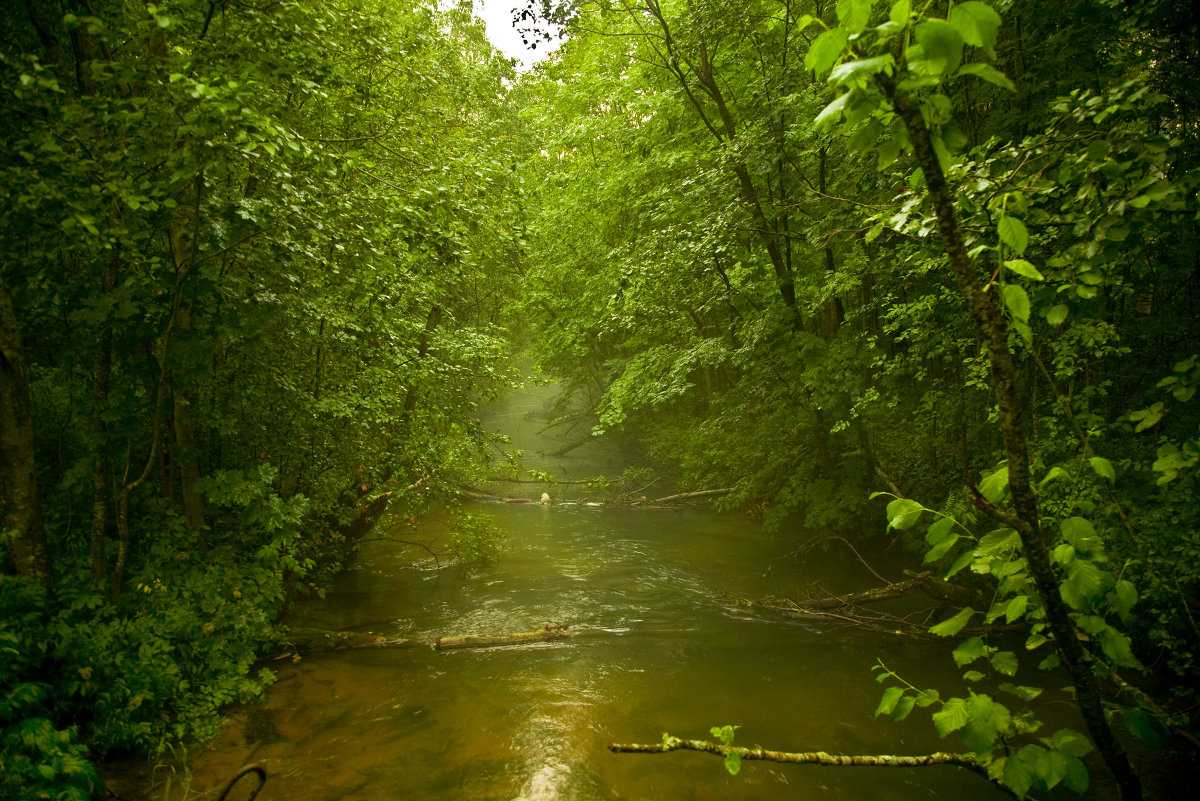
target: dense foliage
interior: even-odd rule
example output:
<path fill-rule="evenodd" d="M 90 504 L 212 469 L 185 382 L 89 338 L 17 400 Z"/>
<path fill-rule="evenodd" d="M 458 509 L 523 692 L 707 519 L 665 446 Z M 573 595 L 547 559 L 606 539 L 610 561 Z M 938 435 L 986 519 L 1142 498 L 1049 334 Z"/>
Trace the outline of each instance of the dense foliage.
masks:
<path fill-rule="evenodd" d="M 221 706 L 254 695 L 272 676 L 250 670 L 261 646 L 281 639 L 278 617 L 295 593 L 315 589 L 382 515 L 407 517 L 446 496 L 456 473 L 480 461 L 473 403 L 506 382 L 499 314 L 513 284 L 507 277 L 516 182 L 510 153 L 515 132 L 501 90 L 513 67 L 493 50 L 469 10 L 416 2 L 66 2 L 31 0 L 3 15 L 0 183 L 0 465 L 0 528 L 14 571 L 0 579 L 0 796 L 89 797 L 98 782 L 83 754 L 160 753 L 214 732 Z M 468 557 L 482 550 L 467 532 L 457 538 Z"/>
<path fill-rule="evenodd" d="M 969 689 L 966 696 L 946 699 L 884 669 L 880 678 L 891 683 L 878 712 L 899 718 L 928 705 L 943 736 L 955 731 L 987 774 L 1014 792 L 1089 785 L 1082 758 L 1095 747 L 1128 799 L 1142 793 L 1112 726 L 1151 740 L 1169 729 L 1186 748 L 1195 745 L 1197 571 L 1195 363 L 1198 238 L 1196 83 L 1183 78 L 1197 54 L 1197 21 L 1182 4 L 1092 0 L 1062 3 L 763 0 L 744 4 L 646 1 L 573 4 L 575 34 L 529 93 L 528 117 L 544 142 L 529 164 L 544 180 L 530 228 L 529 315 L 540 320 L 539 358 L 594 404 L 596 431 L 633 431 L 693 486 L 734 486 L 727 503 L 759 507 L 769 530 L 789 516 L 813 529 L 879 530 L 872 490 L 887 489 L 890 528 L 926 534 L 927 562 L 986 592 L 991 608 L 962 610 L 934 630 L 950 637 L 974 621 L 1022 625 L 1034 665 L 1063 666 L 1073 679 L 1088 737 L 1065 729 L 1047 736 L 1027 705 L 1042 687 L 1010 681 L 1024 661 L 986 636 L 970 637 L 953 652 Z M 1157 669 L 1172 689 L 1147 694 L 1119 674 Z"/>
<path fill-rule="evenodd" d="M 0 789 L 6 795 L 89 797 L 99 782 L 88 755 L 166 751 L 213 731 L 223 704 L 254 695 L 272 676 L 252 668 L 258 649 L 284 636 L 276 621 L 297 592 L 315 591 L 381 517 L 415 515 L 435 502 L 454 504 L 454 481 L 484 462 L 473 405 L 505 384 L 508 342 L 517 340 L 590 411 L 593 434 L 635 436 L 688 487 L 732 487 L 722 504 L 755 510 L 771 532 L 785 521 L 862 537 L 886 519 L 945 576 L 982 592 L 988 608 L 958 610 L 934 629 L 945 636 L 1000 622 L 1020 630 L 1024 651 L 982 629 L 954 646 L 966 690 L 925 689 L 881 665 L 881 714 L 900 720 L 926 707 L 940 733 L 961 739 L 966 761 L 1017 795 L 1064 786 L 1083 792 L 1103 762 L 1128 800 L 1142 793 L 1123 732 L 1193 748 L 1200 677 L 1198 527 L 1200 276 L 1198 14 L 1172 0 L 1012 0 L 912 3 L 908 0 L 602 0 L 513 2 L 531 42 L 543 17 L 567 27 L 568 40 L 552 61 L 520 78 L 486 41 L 467 4 L 377 0 L 256 4 L 240 0 L 32 0 L 1 21 L 0 532 L 10 569 L 0 577 Z M 1030 703 L 1042 693 L 1036 665 L 1069 673 L 1086 731 L 1042 731 Z M 465 514 L 455 543 L 465 558 L 484 554 L 495 532 Z"/>

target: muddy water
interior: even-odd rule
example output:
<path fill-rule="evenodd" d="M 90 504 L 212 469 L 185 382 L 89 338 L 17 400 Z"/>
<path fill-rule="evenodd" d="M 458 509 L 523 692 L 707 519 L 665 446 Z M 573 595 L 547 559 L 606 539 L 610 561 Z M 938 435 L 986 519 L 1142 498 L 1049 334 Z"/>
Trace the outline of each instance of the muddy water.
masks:
<path fill-rule="evenodd" d="M 960 683 L 943 645 L 834 625 L 803 624 L 748 611 L 730 599 L 863 589 L 878 583 L 845 549 L 802 549 L 806 537 L 794 532 L 768 539 L 744 516 L 633 508 L 480 503 L 509 534 L 500 561 L 486 570 L 431 569 L 410 546 L 373 542 L 322 602 L 305 605 L 296 614 L 297 624 L 416 638 L 529 630 L 547 622 L 569 625 L 576 634 L 568 641 L 482 650 L 438 651 L 428 648 L 347 651 L 283 664 L 265 701 L 240 709 L 217 743 L 190 754 L 193 793 L 217 786 L 245 762 L 260 761 L 272 774 L 260 798 L 295 801 L 465 799 L 578 799 L 860 799 L 874 801 L 1003 797 L 978 778 L 951 767 L 915 769 L 827 768 L 747 762 L 737 777 L 727 775 L 720 760 L 706 754 L 614 755 L 605 748 L 609 742 L 656 742 L 663 733 L 703 738 L 711 725 L 739 724 L 736 743 L 785 750 L 824 750 L 843 753 L 925 753 L 943 747 L 924 714 L 897 726 L 871 718 L 881 690 L 870 670 L 878 659 L 919 683 L 957 689 Z M 530 455 L 539 450 L 534 419 L 546 396 L 541 392 L 497 411 L 495 421 L 519 432 Z M 542 468 L 592 476 L 611 453 L 572 450 L 570 465 L 547 456 Z M 405 533 L 410 540 L 437 534 L 432 521 L 428 530 Z M 536 499 L 542 487 L 523 487 Z"/>

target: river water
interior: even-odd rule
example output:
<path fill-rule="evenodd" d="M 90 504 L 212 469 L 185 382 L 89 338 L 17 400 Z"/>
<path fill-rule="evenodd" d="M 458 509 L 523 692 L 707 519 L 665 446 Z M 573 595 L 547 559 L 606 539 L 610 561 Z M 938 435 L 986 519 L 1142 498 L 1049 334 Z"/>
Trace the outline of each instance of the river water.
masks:
<path fill-rule="evenodd" d="M 878 658 L 917 684 L 961 692 L 961 681 L 944 644 L 828 623 L 799 622 L 736 604 L 736 598 L 793 597 L 867 589 L 879 583 L 845 547 L 805 547 L 811 537 L 795 531 L 765 537 L 755 520 L 735 514 L 628 507 L 476 503 L 508 533 L 499 561 L 486 569 L 434 568 L 422 552 L 395 542 L 370 542 L 322 601 L 305 602 L 294 615 L 297 625 L 430 640 L 447 635 L 528 631 L 550 622 L 571 626 L 570 640 L 501 648 L 440 651 L 428 648 L 349 650 L 279 664 L 279 679 L 262 702 L 238 708 L 218 741 L 190 754 L 190 798 L 219 785 L 245 762 L 261 762 L 272 774 L 259 799 L 295 801 L 481 799 L 532 801 L 614 799 L 819 799 L 887 801 L 1005 798 L 978 777 L 956 768 L 838 768 L 746 762 L 739 776 L 728 776 L 719 757 L 691 752 L 650 755 L 610 753 L 610 742 L 657 742 L 663 733 L 702 739 L 713 725 L 738 724 L 736 743 L 790 751 L 919 754 L 958 746 L 939 740 L 924 710 L 899 725 L 871 718 L 882 689 L 870 670 Z M 492 412 L 491 425 L 506 430 L 540 468 L 575 477 L 610 470 L 618 456 L 589 445 L 557 458 L 537 455 L 558 448 L 540 421 L 550 389 L 508 399 Z M 402 535 L 411 541 L 437 537 L 439 524 L 433 519 Z M 517 485 L 497 492 L 537 498 L 542 486 Z M 570 499 L 570 486 L 546 490 Z M 897 560 L 895 551 L 871 561 Z"/>

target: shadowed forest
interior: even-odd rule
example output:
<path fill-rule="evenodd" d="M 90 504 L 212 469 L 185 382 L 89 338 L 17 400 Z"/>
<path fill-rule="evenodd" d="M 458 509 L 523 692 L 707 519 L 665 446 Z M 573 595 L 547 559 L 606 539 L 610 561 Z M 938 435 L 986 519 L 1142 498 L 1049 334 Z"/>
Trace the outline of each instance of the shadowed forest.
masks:
<path fill-rule="evenodd" d="M 570 450 L 600 442 L 637 450 L 638 466 L 595 478 L 614 506 L 689 499 L 755 522 L 763 538 L 837 537 L 872 564 L 942 590 L 931 632 L 963 681 L 943 687 L 878 665 L 879 699 L 845 698 L 897 726 L 936 730 L 942 749 L 903 767 L 953 763 L 1013 797 L 1166 798 L 1200 752 L 1200 107 L 1200 8 L 1191 0 L 566 0 L 514 0 L 513 23 L 532 40 L 563 39 L 551 58 L 524 72 L 492 46 L 469 0 L 4 0 L 0 37 L 0 798 L 81 800 L 106 797 L 98 765 L 115 757 L 170 761 L 216 736 L 230 705 L 262 697 L 278 669 L 261 658 L 299 642 L 283 621 L 298 599 L 322 595 L 370 537 L 412 530 L 431 514 L 450 521 L 433 558 L 464 571 L 504 558 L 503 534 L 475 497 L 496 476 L 562 489 L 479 419 L 489 403 L 534 377 L 561 387 L 551 421 Z M 810 754 L 768 752 L 727 725 L 696 741 L 647 729 L 643 749 L 708 751 L 736 776 L 744 760 L 821 763 Z M 1076 727 L 1042 724 L 1037 697 L 1067 685 Z"/>

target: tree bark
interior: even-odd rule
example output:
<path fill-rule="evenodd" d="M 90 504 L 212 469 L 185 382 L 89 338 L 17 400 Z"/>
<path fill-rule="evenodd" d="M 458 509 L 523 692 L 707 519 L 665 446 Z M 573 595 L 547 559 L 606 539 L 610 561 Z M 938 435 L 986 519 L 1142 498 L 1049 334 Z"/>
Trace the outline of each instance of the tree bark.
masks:
<path fill-rule="evenodd" d="M 1141 784 L 1127 756 L 1104 716 L 1101 692 L 1094 672 L 1058 587 L 1058 582 L 1040 527 L 1038 501 L 1030 479 L 1030 462 L 1016 367 L 1008 346 L 1008 325 L 994 301 L 995 293 L 987 293 L 968 255 L 950 193 L 920 109 L 909 96 L 898 90 L 894 77 L 882 73 L 876 78 L 905 126 L 937 218 L 938 227 L 956 283 L 979 330 L 987 352 L 1008 461 L 1009 483 L 1015 513 L 993 508 L 984 510 L 1018 532 L 1029 570 L 1039 594 L 1062 661 L 1073 680 L 1080 709 L 1099 754 L 1114 775 L 1124 801 L 1139 801 L 1143 797 Z"/>
<path fill-rule="evenodd" d="M 111 488 L 111 444 L 108 437 L 108 427 L 104 417 L 107 407 L 110 389 L 113 339 L 113 321 L 109 316 L 105 321 L 100 335 L 93 373 L 92 389 L 93 411 L 93 432 L 96 437 L 96 450 L 93 466 L 93 500 L 89 534 L 89 546 L 92 578 L 98 587 L 104 582 L 106 572 L 105 536 L 108 517 L 108 505 Z M 107 297 L 115 290 L 120 250 L 114 246 L 110 254 L 104 277 L 104 292 Z"/>
<path fill-rule="evenodd" d="M 7 547 L 12 567 L 17 573 L 48 587 L 52 585 L 52 574 L 44 534 L 36 477 L 36 454 L 27 373 L 18 319 L 6 284 L 0 279 L 0 531 L 15 532 Z"/>

